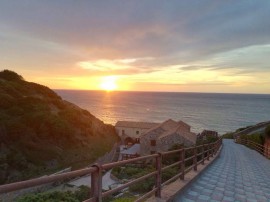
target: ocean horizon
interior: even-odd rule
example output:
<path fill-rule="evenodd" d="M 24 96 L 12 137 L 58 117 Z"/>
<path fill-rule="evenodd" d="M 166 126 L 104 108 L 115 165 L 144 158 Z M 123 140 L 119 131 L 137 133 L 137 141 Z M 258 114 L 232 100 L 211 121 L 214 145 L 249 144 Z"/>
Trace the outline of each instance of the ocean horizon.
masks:
<path fill-rule="evenodd" d="M 184 92 L 168 92 L 122 91 L 114 91 L 108 92 L 104 91 L 84 90 L 63 90 L 55 89 L 54 91 L 60 95 L 63 99 L 73 103 L 84 109 L 85 109 L 105 123 L 114 125 L 119 120 L 133 121 L 162 122 L 170 118 L 176 120 L 181 120 L 191 125 L 192 131 L 198 133 L 205 129 L 214 130 L 222 134 L 233 131 L 239 128 L 270 120 L 270 94 L 251 94 L 229 93 L 206 93 Z"/>

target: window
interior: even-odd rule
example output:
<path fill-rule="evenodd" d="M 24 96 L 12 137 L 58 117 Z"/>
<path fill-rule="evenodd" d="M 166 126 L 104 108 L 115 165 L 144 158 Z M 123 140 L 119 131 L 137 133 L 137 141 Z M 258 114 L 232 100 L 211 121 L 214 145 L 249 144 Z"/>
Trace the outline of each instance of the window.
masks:
<path fill-rule="evenodd" d="M 139 133 L 139 131 L 136 131 L 137 136 Z"/>
<path fill-rule="evenodd" d="M 125 133 L 125 130 L 122 130 L 122 135 L 126 134 Z"/>
<path fill-rule="evenodd" d="M 151 140 L 151 146 L 156 146 L 156 140 Z"/>

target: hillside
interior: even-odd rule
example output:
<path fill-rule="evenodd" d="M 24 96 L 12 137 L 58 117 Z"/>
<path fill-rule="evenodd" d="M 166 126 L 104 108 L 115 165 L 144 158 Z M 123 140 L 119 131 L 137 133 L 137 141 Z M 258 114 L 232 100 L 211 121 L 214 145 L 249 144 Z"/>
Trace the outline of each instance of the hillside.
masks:
<path fill-rule="evenodd" d="M 5 70 L 0 73 L 0 184 L 21 180 L 51 172 L 65 167 L 72 166 L 76 168 L 87 165 L 110 150 L 114 144 L 118 139 L 113 126 L 105 124 L 86 111 L 73 104 L 61 99 L 55 92 L 44 86 L 34 83 L 25 81 L 22 77 L 14 72 Z"/>

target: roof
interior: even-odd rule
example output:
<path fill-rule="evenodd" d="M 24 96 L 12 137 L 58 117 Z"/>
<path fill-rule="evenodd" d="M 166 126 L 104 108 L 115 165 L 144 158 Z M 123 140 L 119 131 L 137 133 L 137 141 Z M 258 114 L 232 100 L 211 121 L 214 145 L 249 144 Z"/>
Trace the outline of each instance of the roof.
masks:
<path fill-rule="evenodd" d="M 197 134 L 190 132 L 190 126 L 182 121 L 179 121 L 177 122 L 171 119 L 169 119 L 164 122 L 151 129 L 150 129 L 142 136 L 145 136 L 152 133 L 156 133 L 157 129 L 161 129 L 158 132 L 158 139 L 171 135 L 176 133 L 177 134 L 192 142 L 192 143 L 196 143 Z"/>
<path fill-rule="evenodd" d="M 159 125 L 159 123 L 146 122 L 142 122 L 126 121 L 118 121 L 115 125 L 115 127 L 119 127 L 134 128 L 149 129 L 155 127 Z"/>
<path fill-rule="evenodd" d="M 180 120 L 180 121 L 177 122 L 187 128 L 190 128 L 191 126 L 184 122 Z"/>
<path fill-rule="evenodd" d="M 197 136 L 213 135 L 216 135 L 217 137 L 218 133 L 218 132 L 210 130 L 202 130 L 204 131 Z"/>

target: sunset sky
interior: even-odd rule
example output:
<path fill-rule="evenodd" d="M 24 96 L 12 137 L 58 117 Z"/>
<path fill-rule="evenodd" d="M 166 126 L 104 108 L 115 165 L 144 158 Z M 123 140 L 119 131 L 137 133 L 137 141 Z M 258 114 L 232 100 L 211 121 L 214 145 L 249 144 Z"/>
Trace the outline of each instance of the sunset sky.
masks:
<path fill-rule="evenodd" d="M 147 0 L 143 1 L 135 0 L 111 0 L 107 1 L 95 0 L 0 0 L 0 68 L 13 70 L 22 75 L 27 80 L 42 84 L 54 89 L 80 89 L 99 90 L 114 85 L 115 90 L 149 91 L 204 92 L 244 93 L 270 93 L 270 0 L 190 0 L 186 1 L 176 0 Z"/>

